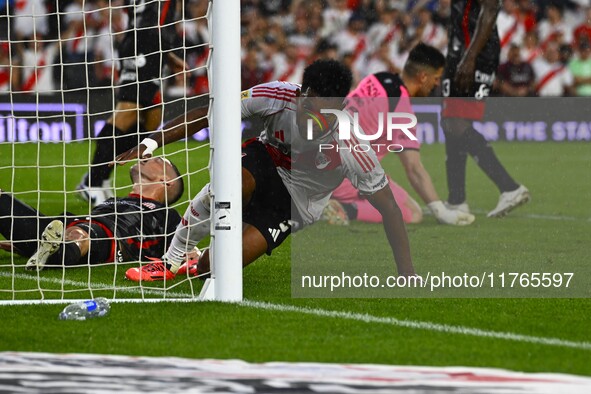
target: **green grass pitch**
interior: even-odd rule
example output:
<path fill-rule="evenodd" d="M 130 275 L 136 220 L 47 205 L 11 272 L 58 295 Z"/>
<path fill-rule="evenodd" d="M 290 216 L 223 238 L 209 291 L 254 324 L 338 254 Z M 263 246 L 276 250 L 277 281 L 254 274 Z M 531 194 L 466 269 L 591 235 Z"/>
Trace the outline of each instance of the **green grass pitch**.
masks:
<path fill-rule="evenodd" d="M 204 358 L 236 358 L 251 361 L 321 361 L 325 362 L 483 366 L 525 371 L 546 371 L 591 375 L 590 325 L 591 303 L 588 298 L 457 298 L 411 299 L 291 298 L 290 239 L 270 257 L 265 256 L 244 271 L 244 295 L 246 300 L 320 310 L 343 312 L 465 328 L 517 334 L 531 338 L 555 338 L 581 345 L 572 347 L 529 342 L 520 337 L 513 340 L 454 333 L 400 325 L 344 318 L 345 314 L 332 317 L 301 313 L 303 309 L 288 311 L 218 303 L 114 303 L 109 317 L 87 322 L 59 322 L 56 317 L 64 305 L 33 305 L 1 306 L 0 351 L 68 352 Z M 477 221 L 467 229 L 437 225 L 432 217 L 426 216 L 423 224 L 408 226 L 414 262 L 419 273 L 464 264 L 482 269 L 513 264 L 516 271 L 569 268 L 579 275 L 589 275 L 589 236 L 591 228 L 591 163 L 588 143 L 495 143 L 496 152 L 515 178 L 528 186 L 534 200 L 502 220 L 487 219 L 485 213 L 495 206 L 499 193 L 471 161 L 468 168 L 468 197 L 471 208 L 477 212 Z M 81 213 L 89 208 L 72 193 L 64 195 L 63 190 L 73 190 L 84 171 L 90 149 L 88 143 L 63 144 L 0 144 L 0 189 L 18 192 L 45 190 L 39 200 L 34 192 L 18 196 L 49 215 L 67 211 Z M 140 298 L 140 291 L 122 277 L 127 266 L 44 270 L 39 275 L 23 270 L 24 260 L 0 251 L 0 300 L 11 300 L 13 288 L 17 299 L 39 298 L 41 287 L 46 298 L 59 298 L 63 290 L 68 298 L 89 297 L 85 289 L 90 281 L 96 289 L 94 295 Z M 337 229 L 321 223 L 295 235 L 313 238 L 324 234 L 344 248 L 355 243 L 360 233 L 376 233 L 376 244 L 385 242 L 379 225 L 357 224 Z M 446 193 L 443 145 L 423 146 L 423 160 L 442 198 Z M 208 153 L 192 143 L 190 153 L 178 152 L 170 156 L 182 169 L 187 167 L 187 157 L 192 170 L 206 166 Z M 397 157 L 390 155 L 382 163 L 391 176 L 410 191 Z M 364 259 L 375 258 L 375 245 L 367 244 L 354 249 L 349 258 L 362 266 Z M 185 281 L 169 289 L 169 297 L 199 291 L 200 281 Z M 195 194 L 206 180 L 206 171 L 192 174 L 186 198 Z M 116 185 L 128 185 L 127 167 L 117 169 Z M 143 293 L 147 297 L 160 297 L 155 289 Z M 172 145 L 167 150 L 175 153 L 183 145 Z M 61 164 L 65 161 L 71 165 L 64 175 Z"/>

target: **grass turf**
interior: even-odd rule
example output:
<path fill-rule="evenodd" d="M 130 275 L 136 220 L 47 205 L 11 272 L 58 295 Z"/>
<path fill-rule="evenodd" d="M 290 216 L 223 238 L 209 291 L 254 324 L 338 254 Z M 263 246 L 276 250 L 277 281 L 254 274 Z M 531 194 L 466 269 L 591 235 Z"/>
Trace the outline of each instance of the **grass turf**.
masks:
<path fill-rule="evenodd" d="M 344 319 L 215 303 L 114 304 L 109 317 L 87 322 L 61 322 L 56 318 L 63 305 L 1 306 L 3 327 L 0 331 L 0 350 L 97 353 L 204 358 L 238 358 L 251 361 L 281 360 L 401 364 L 489 366 L 526 371 L 551 371 L 590 375 L 589 350 L 455 334 Z M 588 144 L 580 143 L 496 143 L 495 149 L 510 172 L 532 192 L 533 201 L 502 220 L 486 219 L 485 213 L 497 203 L 498 191 L 471 162 L 468 169 L 469 206 L 478 213 L 476 224 L 467 228 L 454 228 L 437 225 L 432 217 L 426 216 L 424 224 L 408 226 L 414 261 L 419 272 L 443 270 L 453 267 L 471 266 L 476 270 L 511 267 L 518 272 L 546 269 L 555 272 L 568 267 L 577 276 L 588 276 L 589 199 L 591 195 L 591 162 L 588 157 Z M 346 258 L 359 265 L 383 256 L 384 238 L 379 225 L 353 223 L 350 227 L 336 228 L 320 223 L 295 236 L 269 257 L 265 256 L 244 271 L 244 296 L 250 300 L 427 322 L 589 343 L 591 304 L 587 298 L 507 298 L 361 299 L 291 298 L 291 248 L 305 238 L 310 260 L 314 260 L 314 239 L 343 245 L 343 265 Z M 64 195 L 63 190 L 73 190 L 83 172 L 89 150 L 86 142 L 67 145 L 0 144 L 0 188 L 13 191 L 52 190 L 38 198 L 36 192 L 17 195 L 49 215 L 64 211 L 83 212 L 89 208 L 72 194 Z M 43 287 L 47 298 L 59 297 L 62 288 L 61 279 L 66 278 L 65 290 L 79 290 L 66 295 L 77 298 L 89 296 L 85 288 L 89 281 L 107 286 L 130 287 L 130 283 L 123 280 L 124 268 L 111 266 L 44 271 L 37 275 L 23 270 L 24 259 L 0 252 L 0 299 L 10 299 L 12 295 L 4 290 L 30 288 L 32 293 L 17 293 L 17 298 L 39 298 L 37 286 Z M 445 197 L 444 153 L 441 145 L 423 147 L 423 160 L 441 195 Z M 404 186 L 408 185 L 396 157 L 390 154 L 383 163 L 389 173 Z M 186 281 L 169 290 L 177 295 L 199 290 L 200 283 Z M 206 173 L 192 174 L 187 197 L 201 189 Z M 190 169 L 200 168 L 206 164 L 207 154 L 191 154 Z M 124 188 L 128 181 L 125 167 L 118 169 L 116 184 Z M 186 155 L 178 152 L 171 157 L 183 169 L 187 168 Z M 127 293 L 116 292 L 118 297 L 138 297 L 137 288 Z M 100 290 L 93 295 L 113 296 L 113 290 Z M 64 160 L 71 165 L 65 175 L 61 164 Z"/>

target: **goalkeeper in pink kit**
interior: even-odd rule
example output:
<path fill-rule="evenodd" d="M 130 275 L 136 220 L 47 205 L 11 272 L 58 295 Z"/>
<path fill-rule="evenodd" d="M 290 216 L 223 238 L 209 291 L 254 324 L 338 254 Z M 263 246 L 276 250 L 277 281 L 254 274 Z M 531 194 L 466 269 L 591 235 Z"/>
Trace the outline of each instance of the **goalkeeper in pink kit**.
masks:
<path fill-rule="evenodd" d="M 401 75 L 384 72 L 369 75 L 360 82 L 357 87 L 348 94 L 346 107 L 350 112 L 358 114 L 359 124 L 366 134 L 373 135 L 380 129 L 379 120 L 382 116 L 382 135 L 370 143 L 380 161 L 390 152 L 396 151 L 412 186 L 440 223 L 455 225 L 468 225 L 474 221 L 474 216 L 457 210 L 449 210 L 439 198 L 428 173 L 421 162 L 419 150 L 420 142 L 400 130 L 395 130 L 389 139 L 386 130 L 386 113 L 413 114 L 410 97 L 428 97 L 434 87 L 439 84 L 445 62 L 443 55 L 436 49 L 424 44 L 418 44 L 411 52 Z M 332 198 L 324 212 L 324 218 L 333 224 L 346 224 L 351 220 L 380 223 L 383 218 L 369 201 L 362 197 L 347 178 L 333 193 Z M 422 210 L 418 203 L 401 187 L 388 177 L 390 187 L 406 223 L 419 223 L 422 219 Z M 403 124 L 408 120 L 394 117 L 392 123 Z M 409 130 L 415 135 L 417 131 L 413 128 Z"/>

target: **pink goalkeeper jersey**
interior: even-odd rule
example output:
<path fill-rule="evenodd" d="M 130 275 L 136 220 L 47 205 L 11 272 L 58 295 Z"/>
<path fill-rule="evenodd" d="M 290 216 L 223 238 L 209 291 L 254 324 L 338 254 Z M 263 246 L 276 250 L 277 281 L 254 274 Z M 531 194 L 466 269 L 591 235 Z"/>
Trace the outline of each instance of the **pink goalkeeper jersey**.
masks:
<path fill-rule="evenodd" d="M 371 143 L 380 161 L 389 151 L 386 147 L 393 144 L 399 144 L 405 149 L 419 150 L 421 142 L 412 140 L 399 130 L 395 130 L 392 134 L 392 138 L 388 141 L 386 130 L 386 112 L 393 112 L 414 114 L 411 104 L 409 94 L 399 75 L 386 72 L 382 72 L 366 76 L 348 96 L 347 107 L 350 111 L 359 113 L 359 124 L 366 134 L 371 135 L 375 134 L 379 127 L 379 113 L 382 113 L 384 131 L 381 137 Z M 409 129 L 416 137 L 416 128 Z M 406 123 L 406 120 L 401 120 L 400 123 Z"/>

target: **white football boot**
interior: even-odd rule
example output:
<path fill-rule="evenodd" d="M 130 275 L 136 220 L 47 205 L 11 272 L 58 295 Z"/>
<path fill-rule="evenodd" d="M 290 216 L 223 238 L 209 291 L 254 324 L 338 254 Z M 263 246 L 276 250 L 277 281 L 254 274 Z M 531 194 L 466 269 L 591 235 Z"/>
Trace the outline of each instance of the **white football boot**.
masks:
<path fill-rule="evenodd" d="M 53 220 L 43 231 L 39 247 L 33 256 L 31 256 L 26 264 L 25 269 L 30 270 L 43 270 L 48 258 L 58 250 L 61 242 L 62 242 L 64 233 L 64 225 L 62 221 L 58 220 Z"/>
<path fill-rule="evenodd" d="M 469 207 L 469 205 L 465 202 L 464 202 L 460 204 L 451 204 L 445 201 L 445 205 L 447 209 L 454 211 L 459 211 L 464 213 L 469 214 L 471 213 Z"/>
<path fill-rule="evenodd" d="M 505 192 L 500 195 L 499 201 L 495 209 L 494 209 L 488 213 L 487 217 L 491 218 L 496 217 L 498 218 L 503 217 L 515 208 L 528 202 L 532 199 L 531 198 L 529 191 L 525 186 L 521 185 L 515 191 Z"/>

